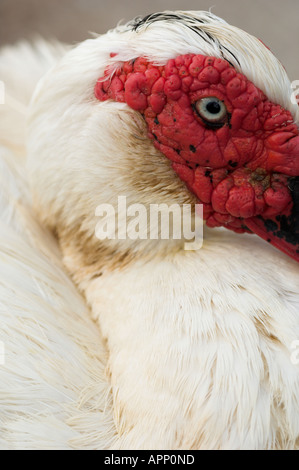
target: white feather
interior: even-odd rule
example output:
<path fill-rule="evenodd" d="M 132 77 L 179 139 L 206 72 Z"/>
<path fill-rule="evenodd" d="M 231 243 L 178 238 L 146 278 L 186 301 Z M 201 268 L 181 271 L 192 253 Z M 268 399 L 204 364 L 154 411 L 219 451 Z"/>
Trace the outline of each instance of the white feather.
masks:
<path fill-rule="evenodd" d="M 291 362 L 291 345 L 299 336 L 299 277 L 297 264 L 255 237 L 234 235 L 224 231 L 206 231 L 203 249 L 197 252 L 185 252 L 181 247 L 154 241 L 117 242 L 106 247 L 112 251 L 130 250 L 134 255 L 129 266 L 104 265 L 100 277 L 97 269 L 92 273 L 84 256 L 92 239 L 96 250 L 89 249 L 95 264 L 101 262 L 94 237 L 96 206 L 103 201 L 115 204 L 118 194 L 128 195 L 129 202 L 170 202 L 184 193 L 171 196 L 165 188 L 163 170 L 170 175 L 167 165 L 155 149 L 145 156 L 146 139 L 140 139 L 140 145 L 131 146 L 133 137 L 142 135 L 143 125 L 137 113 L 120 103 L 99 103 L 93 96 L 94 85 L 107 66 L 143 55 L 160 64 L 179 54 L 194 52 L 223 56 L 219 43 L 230 49 L 238 62 L 230 55 L 229 59 L 273 100 L 291 110 L 295 119 L 298 113 L 289 102 L 290 83 L 281 65 L 259 41 L 210 14 L 199 12 L 180 13 L 186 23 L 156 22 L 133 33 L 131 25 L 120 26 L 104 36 L 89 40 L 69 51 L 38 84 L 30 111 L 28 150 L 28 165 L 35 204 L 41 219 L 52 228 L 60 227 L 64 261 L 84 294 L 105 341 L 106 351 L 99 332 L 88 316 L 88 309 L 61 267 L 56 242 L 40 227 L 32 210 L 23 168 L 16 165 L 5 149 L 2 156 L 3 182 L 11 191 L 2 195 L 1 260 L 0 279 L 4 342 L 7 346 L 7 365 L 0 367 L 3 434 L 2 447 L 145 449 L 292 449 L 298 447 L 299 425 L 299 368 Z M 200 28 L 219 39 L 212 45 L 185 26 L 195 18 L 203 20 Z M 63 239 L 64 230 L 77 225 L 85 237 L 80 248 L 74 249 L 75 231 L 70 239 Z M 115 438 L 110 411 L 109 386 L 103 377 L 108 356 L 107 375 L 112 391 Z M 140 164 L 147 184 L 139 185 L 131 163 Z M 153 169 L 154 160 L 160 181 L 152 185 Z M 173 177 L 173 188 L 180 183 Z M 119 55 L 110 59 L 111 52 Z"/>
<path fill-rule="evenodd" d="M 113 442 L 114 427 L 109 409 L 111 403 L 109 388 L 105 378 L 106 351 L 100 333 L 90 318 L 88 308 L 63 268 L 59 248 L 52 235 L 41 227 L 33 210 L 22 158 L 7 147 L 7 143 L 13 140 L 17 134 L 22 139 L 23 127 L 14 129 L 16 114 L 8 102 L 0 107 L 0 112 L 5 121 L 7 132 L 0 132 L 0 138 L 6 145 L 0 144 L 0 311 L 1 320 L 0 340 L 4 347 L 4 363 L 0 365 L 0 449 L 40 449 L 105 448 Z M 13 75 L 13 68 L 3 66 L 16 62 L 22 69 L 30 57 L 34 63 L 36 50 L 24 45 L 15 49 L 5 50 L 0 58 L 2 79 L 6 79 L 4 69 L 9 71 L 9 76 Z M 28 78 L 27 84 L 32 86 L 37 74 Z M 22 100 L 21 94 L 16 93 L 16 99 Z M 47 68 L 44 57 L 43 69 Z M 40 66 L 40 55 L 36 67 Z M 49 55 L 52 50 L 49 44 Z M 25 104 L 27 99 L 23 96 Z"/>

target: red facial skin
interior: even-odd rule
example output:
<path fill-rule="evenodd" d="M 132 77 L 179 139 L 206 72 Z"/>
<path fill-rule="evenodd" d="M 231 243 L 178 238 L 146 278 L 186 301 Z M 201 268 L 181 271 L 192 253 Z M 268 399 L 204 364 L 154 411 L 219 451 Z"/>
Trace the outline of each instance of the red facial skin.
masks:
<path fill-rule="evenodd" d="M 172 161 L 173 169 L 204 206 L 204 217 L 209 227 L 223 226 L 238 232 L 254 232 L 299 262 L 298 208 L 299 144 L 299 133 L 290 112 L 268 100 L 266 96 L 243 75 L 239 73 L 225 60 L 199 55 L 187 54 L 168 61 L 165 66 L 154 66 L 143 58 L 122 65 L 111 78 L 108 69 L 95 85 L 95 97 L 101 101 L 109 99 L 126 103 L 133 109 L 140 112 L 148 125 L 149 135 L 157 149 Z M 222 122 L 216 127 L 199 116 L 195 106 L 196 102 L 205 97 L 216 97 L 225 103 L 227 113 Z"/>

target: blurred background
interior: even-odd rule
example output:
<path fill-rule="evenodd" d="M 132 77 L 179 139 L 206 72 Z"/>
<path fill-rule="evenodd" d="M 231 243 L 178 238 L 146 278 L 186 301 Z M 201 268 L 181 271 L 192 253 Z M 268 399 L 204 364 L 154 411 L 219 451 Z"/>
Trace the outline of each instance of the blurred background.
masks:
<path fill-rule="evenodd" d="M 108 29 L 112 28 L 121 20 L 126 21 L 136 16 L 166 10 L 207 10 L 212 7 L 212 12 L 239 27 L 260 38 L 270 48 L 286 67 L 291 80 L 299 79 L 299 62 L 298 57 L 299 35 L 299 0 L 164 0 L 107 0 L 0 0 L 0 46 L 25 38 L 30 38 L 37 34 L 47 38 L 56 38 L 69 43 L 75 43 L 89 37 L 89 32 L 103 33 Z"/>

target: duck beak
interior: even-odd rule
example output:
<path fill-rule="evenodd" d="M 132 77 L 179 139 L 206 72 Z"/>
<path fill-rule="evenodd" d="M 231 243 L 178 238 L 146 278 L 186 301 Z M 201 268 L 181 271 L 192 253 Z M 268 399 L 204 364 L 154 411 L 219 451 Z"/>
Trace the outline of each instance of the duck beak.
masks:
<path fill-rule="evenodd" d="M 285 183 L 291 195 L 291 201 L 283 211 L 278 214 L 265 214 L 251 218 L 246 220 L 246 226 L 253 232 L 298 262 L 299 262 L 299 136 L 291 136 L 286 133 L 279 132 L 274 134 L 265 142 L 268 149 L 268 170 L 283 174 L 285 178 Z"/>
<path fill-rule="evenodd" d="M 283 214 L 266 218 L 262 216 L 257 216 L 246 220 L 246 226 L 253 232 L 298 262 L 299 262 L 299 177 L 289 179 L 289 188 L 290 188 L 293 200 L 293 208 L 288 207 Z"/>

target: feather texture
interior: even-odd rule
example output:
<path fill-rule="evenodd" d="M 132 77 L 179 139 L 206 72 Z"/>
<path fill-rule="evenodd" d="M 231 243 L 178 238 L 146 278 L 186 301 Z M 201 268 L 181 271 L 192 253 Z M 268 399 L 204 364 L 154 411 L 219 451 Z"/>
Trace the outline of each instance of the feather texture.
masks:
<path fill-rule="evenodd" d="M 299 370 L 291 360 L 293 341 L 299 338 L 298 265 L 258 239 L 246 235 L 240 236 L 221 230 L 206 230 L 203 248 L 197 252 L 183 251 L 181 243 L 146 240 L 113 240 L 104 245 L 94 239 L 96 205 L 106 202 L 116 205 L 118 194 L 127 195 L 129 203 L 194 202 L 189 193 L 145 135 L 146 129 L 139 115 L 122 103 L 98 102 L 93 96 L 94 84 L 108 66 L 112 72 L 121 62 L 144 56 L 160 65 L 179 54 L 194 53 L 226 58 L 266 93 L 269 98 L 290 110 L 297 120 L 297 110 L 290 103 L 290 84 L 284 69 L 270 51 L 255 38 L 205 12 L 166 12 L 161 15 L 131 22 L 73 48 L 42 78 L 35 91 L 29 114 L 28 165 L 34 207 L 44 225 L 54 230 L 60 242 L 60 248 L 47 230 L 41 227 L 34 212 L 23 167 L 1 133 L 1 193 L 0 305 L 6 354 L 5 366 L 0 366 L 1 442 L 2 447 L 41 448 L 180 449 L 298 449 L 299 423 Z M 68 277 L 61 262 L 61 256 L 76 285 Z M 13 116 L 6 106 L 7 121 Z"/>
<path fill-rule="evenodd" d="M 1 317 L 0 340 L 4 347 L 4 363 L 0 365 L 0 448 L 5 449 L 38 449 L 107 448 L 113 440 L 114 429 L 110 407 L 110 391 L 105 376 L 106 351 L 100 333 L 90 318 L 88 308 L 62 266 L 60 250 L 52 235 L 41 227 L 32 208 L 31 196 L 24 171 L 24 144 L 23 137 L 24 117 L 20 111 L 19 102 L 26 106 L 30 98 L 30 89 L 26 97 L 19 92 L 19 84 L 15 92 L 9 77 L 18 75 L 18 69 L 26 70 L 28 62 L 35 65 L 36 77 L 31 70 L 26 83 L 33 88 L 35 80 L 54 62 L 52 45 L 43 43 L 32 48 L 28 44 L 4 50 L 0 58 L 1 78 L 10 85 L 9 90 L 17 103 L 17 109 L 11 107 L 11 100 L 0 106 L 1 119 L 0 146 L 0 288 L 0 313 Z M 15 143 L 19 139 L 22 144 L 23 152 L 15 152 Z M 23 126 L 18 126 L 20 120 Z"/>

